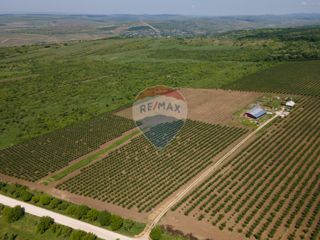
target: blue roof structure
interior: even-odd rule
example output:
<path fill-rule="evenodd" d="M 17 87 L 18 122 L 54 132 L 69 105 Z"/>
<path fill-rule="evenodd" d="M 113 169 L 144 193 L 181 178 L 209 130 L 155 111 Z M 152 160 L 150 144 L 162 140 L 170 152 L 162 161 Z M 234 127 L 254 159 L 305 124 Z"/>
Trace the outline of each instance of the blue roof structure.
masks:
<path fill-rule="evenodd" d="M 246 111 L 246 115 L 252 117 L 256 119 L 264 115 L 265 113 L 266 115 L 266 111 L 264 109 L 257 107 L 256 107 L 252 109 L 247 112 Z"/>

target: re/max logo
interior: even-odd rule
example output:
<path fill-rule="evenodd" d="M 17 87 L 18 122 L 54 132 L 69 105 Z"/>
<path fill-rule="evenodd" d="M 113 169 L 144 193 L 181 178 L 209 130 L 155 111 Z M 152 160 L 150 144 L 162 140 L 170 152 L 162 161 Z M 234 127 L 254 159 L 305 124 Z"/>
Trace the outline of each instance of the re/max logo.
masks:
<path fill-rule="evenodd" d="M 156 109 L 161 110 L 165 110 L 180 113 L 180 105 L 163 102 L 160 102 L 156 101 L 155 103 L 151 102 L 147 104 L 144 104 L 140 105 L 140 113 L 143 113 L 147 111 L 155 111 Z"/>

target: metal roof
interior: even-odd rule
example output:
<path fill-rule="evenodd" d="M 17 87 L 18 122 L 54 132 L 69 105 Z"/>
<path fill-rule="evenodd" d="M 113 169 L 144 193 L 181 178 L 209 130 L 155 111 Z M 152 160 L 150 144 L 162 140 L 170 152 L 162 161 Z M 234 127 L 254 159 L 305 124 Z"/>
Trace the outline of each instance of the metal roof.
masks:
<path fill-rule="evenodd" d="M 258 118 L 267 113 L 266 112 L 264 109 L 257 107 L 254 108 L 246 112 L 246 114 L 250 114 L 251 115 L 255 118 Z"/>

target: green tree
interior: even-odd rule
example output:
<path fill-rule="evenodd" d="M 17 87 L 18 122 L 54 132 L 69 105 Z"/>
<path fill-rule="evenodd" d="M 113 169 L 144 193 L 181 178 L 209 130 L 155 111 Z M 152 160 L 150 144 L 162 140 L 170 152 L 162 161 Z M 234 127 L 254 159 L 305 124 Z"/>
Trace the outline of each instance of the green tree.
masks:
<path fill-rule="evenodd" d="M 123 219 L 120 216 L 116 215 L 111 215 L 110 219 L 111 229 L 114 231 L 120 229 L 123 223 Z"/>
<path fill-rule="evenodd" d="M 72 205 L 68 206 L 68 208 L 66 209 L 66 213 L 70 215 L 74 215 L 75 211 L 76 211 L 76 207 L 73 205 Z"/>
<path fill-rule="evenodd" d="M 44 206 L 45 205 L 49 205 L 51 201 L 52 197 L 51 197 L 48 195 L 42 195 L 40 198 L 40 204 Z"/>
<path fill-rule="evenodd" d="M 3 204 L 0 204 L 0 215 L 5 207 Z"/>
<path fill-rule="evenodd" d="M 123 223 L 123 227 L 126 231 L 130 231 L 134 224 L 134 221 L 130 219 L 124 219 Z"/>
<path fill-rule="evenodd" d="M 14 222 L 18 220 L 24 215 L 24 210 L 20 207 L 22 206 L 15 206 L 14 208 L 6 207 L 4 209 L 2 213 L 3 216 L 6 221 L 10 223 Z"/>
<path fill-rule="evenodd" d="M 59 199 L 54 198 L 50 203 L 49 206 L 51 209 L 54 209 L 58 207 L 58 206 L 61 202 L 61 200 Z"/>
<path fill-rule="evenodd" d="M 81 239 L 84 240 L 93 240 L 97 239 L 97 236 L 92 233 L 88 233 Z"/>
<path fill-rule="evenodd" d="M 73 230 L 72 229 L 72 228 L 65 226 L 61 225 L 61 233 L 63 237 L 69 237 L 71 234 Z"/>
<path fill-rule="evenodd" d="M 47 216 L 43 217 L 41 217 L 36 229 L 37 232 L 42 234 L 48 230 L 51 226 L 53 223 L 53 219 Z"/>
<path fill-rule="evenodd" d="M 110 225 L 110 220 L 111 214 L 107 211 L 101 211 L 99 214 L 98 219 L 99 223 L 103 226 L 107 226 Z"/>
<path fill-rule="evenodd" d="M 61 201 L 63 202 L 58 205 L 58 209 L 64 211 L 69 207 L 69 203 L 68 203 L 64 201 Z"/>
<path fill-rule="evenodd" d="M 86 218 L 90 221 L 96 221 L 99 215 L 99 213 L 96 209 L 92 209 L 88 211 Z"/>
<path fill-rule="evenodd" d="M 33 194 L 27 191 L 22 191 L 21 195 L 21 199 L 26 202 L 28 202 L 32 199 L 33 195 Z"/>
<path fill-rule="evenodd" d="M 72 240 L 82 240 L 82 239 L 86 234 L 86 232 L 79 230 L 73 230 L 70 237 L 71 237 Z"/>
<path fill-rule="evenodd" d="M 86 218 L 86 216 L 88 212 L 91 209 L 88 206 L 84 205 L 79 205 L 81 206 L 77 206 L 75 211 L 74 214 L 77 219 Z"/>
<path fill-rule="evenodd" d="M 158 227 L 156 227 L 151 230 L 150 237 L 152 240 L 160 240 L 162 236 L 162 232 L 163 233 L 161 228 L 157 226 Z"/>
<path fill-rule="evenodd" d="M 34 195 L 31 200 L 32 203 L 38 203 L 40 200 L 40 195 Z"/>

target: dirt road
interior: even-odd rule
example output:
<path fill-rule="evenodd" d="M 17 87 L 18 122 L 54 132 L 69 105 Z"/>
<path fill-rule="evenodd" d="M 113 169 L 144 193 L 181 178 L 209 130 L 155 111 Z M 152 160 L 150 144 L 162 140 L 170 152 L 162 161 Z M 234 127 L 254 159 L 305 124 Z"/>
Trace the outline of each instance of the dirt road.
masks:
<path fill-rule="evenodd" d="M 162 217 L 192 189 L 201 182 L 207 177 L 224 161 L 233 153 L 246 142 L 254 135 L 269 123 L 275 119 L 279 115 L 274 115 L 273 117 L 264 123 L 246 137 L 221 158 L 212 166 L 203 173 L 196 179 L 192 182 L 184 189 L 181 190 L 175 198 L 164 206 L 162 206 L 161 212 L 155 216 L 151 224 L 147 225 L 145 231 L 138 238 L 128 237 L 119 234 L 84 222 L 38 207 L 30 204 L 7 197 L 0 194 L 0 203 L 12 207 L 18 205 L 22 206 L 26 212 L 39 217 L 45 216 L 49 216 L 54 219 L 55 222 L 68 226 L 74 229 L 79 229 L 84 231 L 93 233 L 99 237 L 103 239 L 112 240 L 118 239 L 123 240 L 148 240 L 150 232 L 153 227 L 158 224 Z"/>
<path fill-rule="evenodd" d="M 148 239 L 148 237 L 153 227 L 158 224 L 158 223 L 161 219 L 168 211 L 170 209 L 176 204 L 192 189 L 206 178 L 210 174 L 226 159 L 253 136 L 254 135 L 260 130 L 276 118 L 279 115 L 275 115 L 270 119 L 268 120 L 257 128 L 256 130 L 251 133 L 240 142 L 227 153 L 222 157 L 212 166 L 203 173 L 189 185 L 179 193 L 178 194 L 176 198 L 175 198 L 165 206 L 162 206 L 163 210 L 155 217 L 153 221 L 150 225 L 146 227 L 146 231 L 144 233 L 141 237 L 141 239 Z"/>
<path fill-rule="evenodd" d="M 7 206 L 13 207 L 19 205 L 24 208 L 27 213 L 40 217 L 44 216 L 48 216 L 52 218 L 57 223 L 76 229 L 82 230 L 89 233 L 90 232 L 95 234 L 100 238 L 108 240 L 114 240 L 118 239 L 123 240 L 132 240 L 136 238 L 127 237 L 111 231 L 86 223 L 82 221 L 71 218 L 64 215 L 53 212 L 24 202 L 8 197 L 4 196 L 0 194 L 0 203 L 1 203 Z"/>

